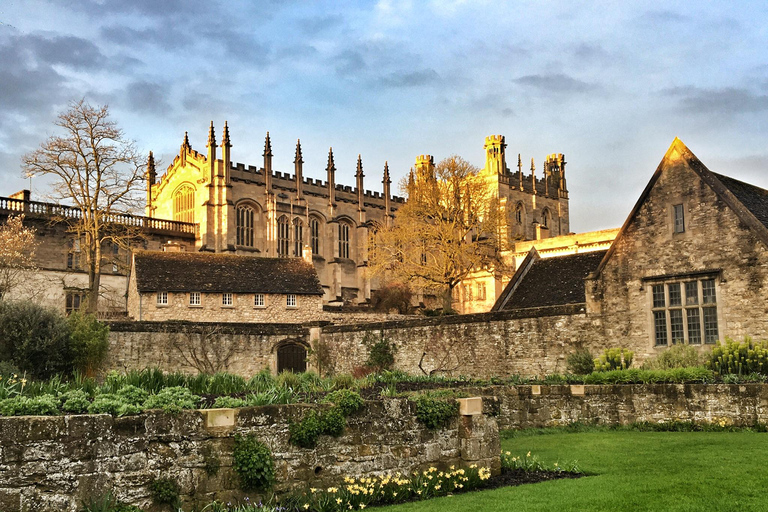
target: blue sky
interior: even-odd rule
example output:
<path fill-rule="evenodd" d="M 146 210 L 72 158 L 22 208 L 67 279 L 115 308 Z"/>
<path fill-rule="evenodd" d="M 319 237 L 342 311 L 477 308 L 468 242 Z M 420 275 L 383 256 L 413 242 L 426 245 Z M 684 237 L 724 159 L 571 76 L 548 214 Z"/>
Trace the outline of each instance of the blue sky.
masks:
<path fill-rule="evenodd" d="M 213 119 L 219 140 L 224 120 L 229 123 L 234 161 L 261 166 L 265 131 L 271 131 L 276 170 L 291 171 L 296 139 L 301 138 L 307 177 L 323 178 L 328 146 L 334 147 L 338 183 L 353 185 L 357 153 L 362 154 L 367 189 L 380 190 L 384 160 L 388 160 L 394 180 L 406 174 L 418 154 L 430 153 L 438 160 L 455 153 L 482 167 L 484 136 L 505 134 L 509 154 L 540 163 L 548 153 L 565 153 L 571 202 L 571 227 L 575 232 L 620 226 L 674 137 L 678 135 L 709 168 L 768 189 L 768 3 L 736 2 L 411 1 L 383 0 L 376 2 L 157 0 L 4 0 L 0 5 L 0 172 L 4 183 L 0 195 L 7 195 L 29 185 L 21 176 L 19 158 L 53 133 L 53 120 L 69 101 L 83 97 L 95 104 L 108 103 L 114 118 L 143 151 L 153 150 L 167 166 L 188 130 L 193 148 L 204 151 L 208 125 Z M 34 194 L 43 193 L 45 184 L 33 181 Z"/>

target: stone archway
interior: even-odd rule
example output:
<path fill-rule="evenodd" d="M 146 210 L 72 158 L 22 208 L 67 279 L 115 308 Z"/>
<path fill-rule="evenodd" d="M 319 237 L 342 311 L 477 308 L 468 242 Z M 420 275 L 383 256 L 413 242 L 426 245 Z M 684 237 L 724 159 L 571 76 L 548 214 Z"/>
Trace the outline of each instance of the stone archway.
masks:
<path fill-rule="evenodd" d="M 296 373 L 306 372 L 307 368 L 307 357 L 308 353 L 306 348 L 303 344 L 295 342 L 288 342 L 277 348 L 277 373 L 284 371 L 290 371 Z"/>

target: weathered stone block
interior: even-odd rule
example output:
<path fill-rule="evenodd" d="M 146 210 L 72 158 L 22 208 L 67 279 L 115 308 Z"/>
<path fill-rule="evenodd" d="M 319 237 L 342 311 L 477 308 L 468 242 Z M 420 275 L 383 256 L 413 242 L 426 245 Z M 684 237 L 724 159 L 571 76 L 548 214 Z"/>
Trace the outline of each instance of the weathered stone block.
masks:
<path fill-rule="evenodd" d="M 235 409 L 229 408 L 219 408 L 215 409 L 209 409 L 201 411 L 205 419 L 205 429 L 218 431 L 234 429 L 237 412 Z"/>
<path fill-rule="evenodd" d="M 474 397 L 470 398 L 466 398 L 458 399 L 459 403 L 459 414 L 463 416 L 482 415 L 483 411 L 483 399 L 480 397 Z"/>

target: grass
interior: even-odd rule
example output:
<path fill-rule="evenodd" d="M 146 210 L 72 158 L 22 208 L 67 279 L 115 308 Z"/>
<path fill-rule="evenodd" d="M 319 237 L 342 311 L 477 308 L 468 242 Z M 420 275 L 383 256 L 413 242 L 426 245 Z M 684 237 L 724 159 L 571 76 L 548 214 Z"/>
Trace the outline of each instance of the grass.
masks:
<path fill-rule="evenodd" d="M 765 465 L 768 460 L 768 435 L 754 432 L 666 432 L 598 431 L 594 432 L 509 437 L 502 441 L 502 449 L 523 455 L 529 451 L 537 455 L 547 464 L 575 459 L 588 477 L 575 480 L 560 480 L 531 485 L 471 493 L 387 508 L 387 512 L 446 512 L 470 510 L 527 512 L 538 511 L 668 511 L 672 512 L 725 511 L 766 511 L 765 489 L 768 484 L 768 476 Z"/>

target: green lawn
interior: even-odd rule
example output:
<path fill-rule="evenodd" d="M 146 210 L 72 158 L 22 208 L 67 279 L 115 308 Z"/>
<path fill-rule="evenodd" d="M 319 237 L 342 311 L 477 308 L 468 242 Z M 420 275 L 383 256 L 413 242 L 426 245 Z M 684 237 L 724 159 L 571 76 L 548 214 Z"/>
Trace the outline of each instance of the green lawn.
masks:
<path fill-rule="evenodd" d="M 748 432 L 685 433 L 629 432 L 609 431 L 588 433 L 560 433 L 548 435 L 519 437 L 502 441 L 502 449 L 521 454 L 530 451 L 548 465 L 575 459 L 589 476 L 574 480 L 564 480 L 478 492 L 391 507 L 386 512 L 435 511 L 443 512 L 460 511 L 486 512 L 506 510 L 519 512 L 536 511 L 697 511 L 768 511 L 768 434 Z"/>

